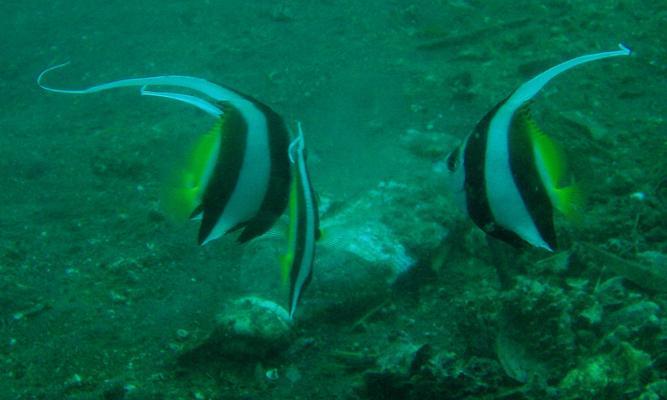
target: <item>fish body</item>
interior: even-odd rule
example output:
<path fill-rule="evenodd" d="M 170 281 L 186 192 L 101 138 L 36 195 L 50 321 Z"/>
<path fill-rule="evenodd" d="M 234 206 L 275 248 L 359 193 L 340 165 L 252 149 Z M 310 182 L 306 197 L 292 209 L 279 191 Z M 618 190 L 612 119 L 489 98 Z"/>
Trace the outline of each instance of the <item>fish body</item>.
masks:
<path fill-rule="evenodd" d="M 187 163 L 176 173 L 176 177 L 166 192 L 168 207 L 180 214 L 186 214 L 201 221 L 198 237 L 199 244 L 205 244 L 231 231 L 242 230 L 237 240 L 245 242 L 269 230 L 286 208 L 290 181 L 290 164 L 288 158 L 289 133 L 281 117 L 268 106 L 253 98 L 228 87 L 197 78 L 186 76 L 161 76 L 118 80 L 79 90 L 58 89 L 46 86 L 42 83 L 45 74 L 64 65 L 59 65 L 41 72 L 37 83 L 44 89 L 52 92 L 71 94 L 86 94 L 124 87 L 141 87 L 140 94 L 147 96 L 160 97 L 187 103 L 204 111 L 216 119 L 213 129 L 198 139 Z M 198 95 L 150 90 L 154 86 L 193 90 Z"/>
<path fill-rule="evenodd" d="M 297 135 L 292 141 L 289 147 L 289 156 L 292 168 L 292 180 L 290 188 L 289 205 L 289 216 L 288 249 L 282 260 L 283 276 L 289 279 L 290 288 L 288 302 L 289 315 L 292 319 L 304 291 L 312 279 L 313 266 L 315 255 L 316 242 L 319 237 L 319 218 L 317 198 L 310 179 L 306 163 L 303 133 L 299 124 Z"/>
<path fill-rule="evenodd" d="M 630 55 L 630 50 L 621 45 L 620 50 L 581 56 L 557 65 L 540 74 L 523 84 L 486 114 L 479 122 L 472 133 L 447 158 L 450 186 L 455 199 L 468 214 L 476 225 L 490 235 L 514 245 L 528 245 L 552 251 L 558 247 L 553 220 L 553 208 L 558 209 L 566 215 L 573 216 L 580 210 L 581 195 L 567 172 L 564 158 L 559 146 L 540 130 L 529 114 L 528 103 L 549 81 L 561 73 L 581 64 L 610 57 Z"/>

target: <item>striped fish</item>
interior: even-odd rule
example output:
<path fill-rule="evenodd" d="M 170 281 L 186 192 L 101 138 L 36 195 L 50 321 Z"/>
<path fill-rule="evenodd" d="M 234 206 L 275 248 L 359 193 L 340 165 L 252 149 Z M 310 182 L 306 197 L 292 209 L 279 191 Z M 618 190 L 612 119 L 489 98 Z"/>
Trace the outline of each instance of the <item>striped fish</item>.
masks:
<path fill-rule="evenodd" d="M 552 79 L 561 73 L 584 63 L 611 57 L 630 55 L 631 50 L 619 44 L 620 50 L 581 56 L 559 64 L 536 76 L 519 87 L 508 97 L 493 108 L 477 125 L 473 133 L 466 138 L 462 144 L 449 155 L 446 162 L 452 191 L 456 200 L 468 214 L 476 225 L 490 235 L 514 245 L 526 244 L 552 251 L 557 247 L 553 218 L 554 207 L 567 216 L 574 216 L 580 207 L 581 197 L 576 186 L 572 183 L 559 147 L 539 129 L 530 116 L 527 103 Z"/>
<path fill-rule="evenodd" d="M 140 95 L 161 97 L 190 104 L 213 116 L 217 121 L 212 130 L 198 139 L 186 166 L 179 172 L 168 190 L 167 207 L 179 214 L 188 215 L 201 221 L 198 237 L 199 244 L 205 244 L 231 231 L 243 229 L 237 240 L 243 243 L 267 231 L 284 211 L 287 205 L 290 177 L 290 166 L 287 152 L 289 135 L 282 118 L 268 106 L 251 97 L 227 87 L 198 78 L 186 76 L 160 76 L 118 80 L 79 90 L 58 89 L 46 86 L 42 82 L 48 72 L 66 65 L 62 64 L 43 71 L 36 82 L 45 90 L 58 93 L 77 94 L 88 94 L 121 87 L 141 87 Z M 155 86 L 173 87 L 195 91 L 197 96 L 181 93 L 148 90 Z"/>
<path fill-rule="evenodd" d="M 315 254 L 315 245 L 320 233 L 318 207 L 316 196 L 310 180 L 305 157 L 305 147 L 302 129 L 299 123 L 297 136 L 293 139 L 289 147 L 289 157 L 292 168 L 292 179 L 289 198 L 289 217 L 288 250 L 282 259 L 282 268 L 284 280 L 289 276 L 290 285 L 289 300 L 289 317 L 293 318 L 296 308 L 305 289 L 312 279 L 312 273 Z"/>

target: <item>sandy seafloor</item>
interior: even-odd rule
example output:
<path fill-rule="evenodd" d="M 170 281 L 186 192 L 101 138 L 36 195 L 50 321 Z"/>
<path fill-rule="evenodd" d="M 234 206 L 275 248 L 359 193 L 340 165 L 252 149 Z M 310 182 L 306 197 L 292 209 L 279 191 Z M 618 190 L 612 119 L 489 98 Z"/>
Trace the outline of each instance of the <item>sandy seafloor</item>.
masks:
<path fill-rule="evenodd" d="M 24 1 L 1 2 L 3 38 L 0 42 L 0 390 L 1 399 L 338 399 L 379 398 L 666 398 L 667 299 L 660 284 L 667 250 L 667 122 L 667 56 L 664 29 L 667 24 L 666 1 L 302 1 Z M 210 330 L 213 317 L 227 300 L 256 292 L 258 286 L 280 285 L 277 247 L 265 273 L 248 276 L 241 262 L 248 250 L 228 236 L 203 247 L 196 246 L 196 223 L 174 223 L 163 215 L 158 205 L 161 177 L 193 137 L 209 128 L 211 119 L 189 106 L 139 96 L 133 88 L 80 97 L 42 92 L 34 80 L 45 67 L 69 60 L 72 65 L 47 77 L 53 86 L 75 87 L 128 77 L 182 73 L 224 83 L 265 101 L 291 122 L 301 120 L 306 133 L 311 177 L 320 197 L 346 205 L 383 182 L 408 187 L 410 195 L 387 203 L 388 213 L 406 222 L 394 230 L 418 265 L 384 300 L 362 304 L 348 315 L 308 311 L 334 294 L 314 282 L 301 303 L 294 334 L 307 348 L 259 360 L 209 359 L 185 367 L 177 362 L 178 348 Z M 587 211 L 580 225 L 557 220 L 564 250 L 574 250 L 566 267 L 543 268 L 547 252 L 521 251 L 510 288 L 501 289 L 484 238 L 448 200 L 439 166 L 454 138 L 463 139 L 487 110 L 530 76 L 569 57 L 616 48 L 620 40 L 636 50 L 632 57 L 602 61 L 569 72 L 548 85 L 533 104 L 543 128 L 564 145 L 587 194 Z M 387 366 L 386 351 L 399 342 L 421 348 L 411 367 Z M 425 242 L 409 237 L 425 222 L 441 225 L 448 235 Z M 619 266 L 582 246 L 584 242 L 635 263 Z M 404 145 L 410 128 L 423 135 L 424 145 Z M 360 317 L 380 303 L 381 309 L 350 330 Z M 628 265 L 653 269 L 650 274 L 627 272 Z M 534 367 L 536 379 L 522 379 L 521 371 Z M 280 378 L 269 380 L 264 372 L 275 368 Z M 179 328 L 188 331 L 187 339 L 177 337 Z"/>

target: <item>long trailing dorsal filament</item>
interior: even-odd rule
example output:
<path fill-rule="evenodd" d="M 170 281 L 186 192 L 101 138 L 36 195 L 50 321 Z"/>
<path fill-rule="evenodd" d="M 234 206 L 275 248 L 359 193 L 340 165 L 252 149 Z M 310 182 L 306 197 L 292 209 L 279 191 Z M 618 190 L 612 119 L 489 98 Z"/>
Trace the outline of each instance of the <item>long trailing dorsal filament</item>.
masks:
<path fill-rule="evenodd" d="M 631 50 L 622 44 L 619 44 L 619 50 L 590 54 L 574 58 L 552 67 L 519 86 L 506 102 L 509 107 L 517 107 L 529 100 L 533 97 L 552 79 L 563 72 L 579 65 L 593 61 L 611 57 L 623 56 L 627 56 L 631 54 Z"/>
<path fill-rule="evenodd" d="M 515 233 L 534 246 L 553 251 L 553 246 L 547 243 L 536 225 L 532 216 L 516 183 L 516 175 L 511 165 L 510 136 L 515 115 L 521 107 L 535 96 L 548 82 L 562 73 L 583 64 L 598 60 L 614 57 L 631 55 L 631 50 L 620 44 L 620 50 L 589 54 L 573 58 L 548 69 L 522 84 L 504 101 L 500 103 L 492 113 L 486 129 L 487 138 L 484 147 L 484 177 L 493 177 L 493 179 L 484 179 L 484 187 L 493 223 Z"/>
<path fill-rule="evenodd" d="M 288 149 L 288 153 L 289 159 L 291 163 L 296 163 L 297 155 L 300 151 L 301 153 L 304 149 L 304 141 L 302 127 L 300 121 L 297 121 L 297 134 L 289 145 Z"/>
<path fill-rule="evenodd" d="M 224 112 L 219 108 L 207 101 L 198 97 L 186 94 L 171 92 L 163 92 L 147 90 L 148 85 L 143 85 L 139 93 L 144 96 L 150 96 L 166 98 L 192 105 L 202 110 L 215 117 L 220 117 Z"/>
<path fill-rule="evenodd" d="M 234 103 L 248 103 L 247 99 L 235 91 L 200 78 L 186 76 L 172 75 L 124 79 L 92 86 L 82 89 L 64 89 L 47 86 L 42 82 L 49 72 L 68 66 L 69 62 L 49 67 L 38 75 L 37 84 L 43 89 L 51 92 L 69 94 L 89 94 L 122 87 L 141 87 L 140 94 L 148 96 L 162 97 L 192 105 L 216 117 L 222 115 L 223 111 L 211 102 L 201 97 L 173 92 L 166 92 L 147 90 L 148 86 L 169 86 L 183 88 L 198 92 L 215 101 L 228 101 Z"/>

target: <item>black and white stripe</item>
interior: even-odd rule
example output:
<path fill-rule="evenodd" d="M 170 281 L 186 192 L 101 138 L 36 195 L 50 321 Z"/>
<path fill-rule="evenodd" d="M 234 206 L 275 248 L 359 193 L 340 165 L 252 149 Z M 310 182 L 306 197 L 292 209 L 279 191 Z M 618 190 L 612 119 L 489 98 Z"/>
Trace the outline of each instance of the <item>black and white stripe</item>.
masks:
<path fill-rule="evenodd" d="M 282 118 L 266 105 L 245 97 L 233 103 L 242 117 L 243 123 L 234 124 L 237 130 L 228 132 L 220 148 L 219 162 L 216 168 L 219 172 L 218 176 L 213 176 L 206 190 L 202 204 L 203 217 L 199 235 L 199 243 L 204 244 L 234 230 L 243 229 L 237 240 L 244 242 L 263 233 L 269 229 L 284 210 L 287 205 L 290 176 L 289 162 L 287 157 L 288 133 Z M 232 187 L 231 182 L 236 182 Z"/>
<path fill-rule="evenodd" d="M 451 153 L 447 161 L 447 166 L 450 172 L 450 186 L 456 199 L 463 205 L 474 223 L 490 235 L 513 244 L 527 244 L 553 251 L 557 246 L 553 218 L 553 206 L 541 175 L 536 164 L 536 157 L 529 133 L 527 109 L 526 103 L 536 95 L 549 81 L 562 72 L 584 63 L 610 57 L 630 55 L 630 51 L 621 45 L 621 50 L 581 56 L 557 65 L 538 75 L 522 85 L 507 98 L 494 107 L 477 125 L 472 134 L 466 138 L 460 148 Z"/>
<path fill-rule="evenodd" d="M 227 87 L 198 78 L 186 76 L 161 76 L 118 80 L 79 90 L 70 90 L 47 87 L 42 82 L 44 74 L 68 64 L 62 64 L 49 68 L 40 74 L 37 81 L 42 88 L 51 92 L 73 94 L 86 94 L 124 87 L 141 87 L 141 95 L 167 98 L 193 105 L 217 118 L 223 118 L 218 146 L 215 152 L 215 159 L 209 171 L 201 204 L 196 205 L 193 215 L 202 218 L 198 240 L 201 245 L 229 232 L 238 229 L 244 229 L 237 240 L 244 242 L 268 230 L 285 209 L 287 202 L 290 178 L 290 171 L 287 150 L 289 136 L 282 118 L 269 107 L 255 99 Z M 202 96 L 195 96 L 181 93 L 147 90 L 156 86 L 183 88 L 198 92 Z"/>
<path fill-rule="evenodd" d="M 317 200 L 310 179 L 306 164 L 303 133 L 299 124 L 298 135 L 289 146 L 289 154 L 293 169 L 292 180 L 292 189 L 290 199 L 290 241 L 288 251 L 288 258 L 291 263 L 290 270 L 289 316 L 293 317 L 303 292 L 312 279 L 313 266 L 315 255 L 315 246 L 319 233 L 319 220 Z"/>

